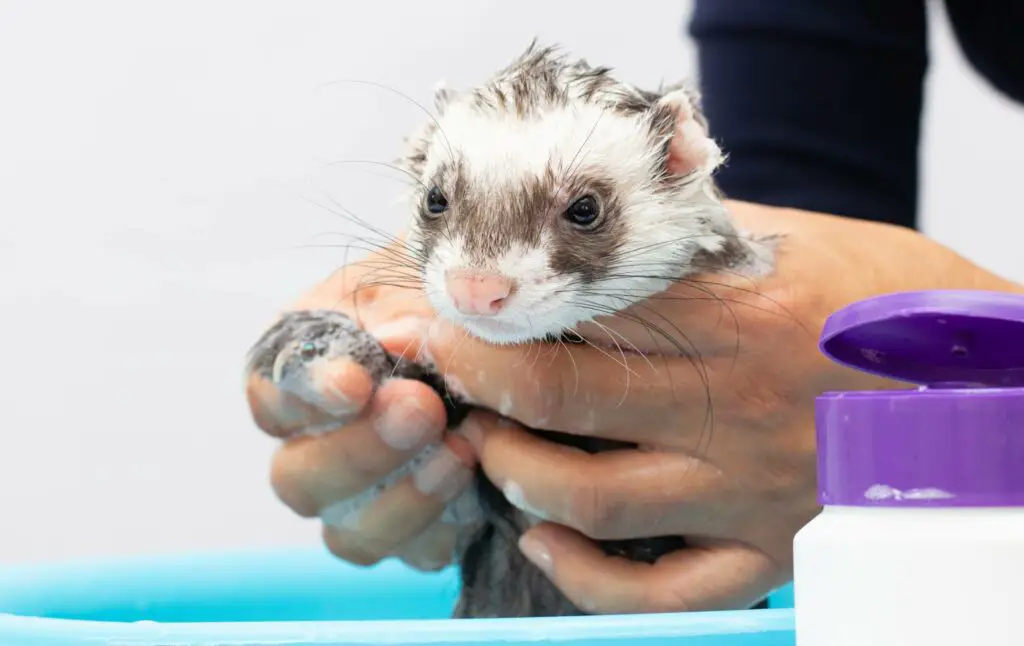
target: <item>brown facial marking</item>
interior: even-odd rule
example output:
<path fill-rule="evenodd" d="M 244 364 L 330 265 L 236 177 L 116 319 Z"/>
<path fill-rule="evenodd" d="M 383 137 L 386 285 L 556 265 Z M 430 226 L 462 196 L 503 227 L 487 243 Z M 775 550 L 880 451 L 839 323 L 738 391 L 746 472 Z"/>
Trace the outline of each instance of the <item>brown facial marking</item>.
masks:
<path fill-rule="evenodd" d="M 518 182 L 509 182 L 498 185 L 483 185 L 474 182 L 463 173 L 458 181 L 459 189 L 457 193 L 454 217 L 450 220 L 450 228 L 453 235 L 463 241 L 463 251 L 474 266 L 485 266 L 512 248 L 519 246 L 534 247 L 539 246 L 543 231 L 547 228 L 554 200 L 554 188 L 550 177 L 539 177 L 525 184 Z"/>
<path fill-rule="evenodd" d="M 551 268 L 558 273 L 576 275 L 585 283 L 592 283 L 607 274 L 626 239 L 627 229 L 622 213 L 622 204 L 618 198 L 612 181 L 598 176 L 580 177 L 567 191 L 568 199 L 563 207 L 557 214 L 557 222 L 553 229 L 553 247 L 551 251 Z M 564 210 L 572 201 L 588 194 L 597 196 L 601 211 L 600 219 L 592 229 L 582 229 L 573 225 L 562 216 Z"/>

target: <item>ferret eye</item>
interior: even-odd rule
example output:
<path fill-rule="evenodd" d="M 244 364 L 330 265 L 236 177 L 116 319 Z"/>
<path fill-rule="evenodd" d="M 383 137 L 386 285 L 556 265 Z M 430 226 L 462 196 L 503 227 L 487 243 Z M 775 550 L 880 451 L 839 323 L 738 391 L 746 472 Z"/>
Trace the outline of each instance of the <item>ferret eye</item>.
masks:
<path fill-rule="evenodd" d="M 446 211 L 448 207 L 448 201 L 439 188 L 435 186 L 436 187 L 431 188 L 426 197 L 426 208 L 431 214 L 438 215 Z"/>
<path fill-rule="evenodd" d="M 587 195 L 578 199 L 571 204 L 565 212 L 565 217 L 572 223 L 578 226 L 590 226 L 597 220 L 600 213 L 597 200 L 592 196 Z"/>

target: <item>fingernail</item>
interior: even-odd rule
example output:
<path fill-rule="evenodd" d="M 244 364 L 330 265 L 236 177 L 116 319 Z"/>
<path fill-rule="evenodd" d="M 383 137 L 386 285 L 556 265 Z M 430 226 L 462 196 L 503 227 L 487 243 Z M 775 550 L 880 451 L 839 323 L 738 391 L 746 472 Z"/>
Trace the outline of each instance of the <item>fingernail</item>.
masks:
<path fill-rule="evenodd" d="M 321 520 L 326 524 L 337 529 L 341 529 L 359 532 L 363 513 L 369 502 L 368 500 L 346 499 L 324 507 L 319 514 Z"/>
<path fill-rule="evenodd" d="M 478 494 L 474 488 L 466 488 L 446 506 L 441 518 L 441 522 L 459 527 L 470 527 L 477 526 L 484 521 L 484 512 Z"/>
<path fill-rule="evenodd" d="M 452 432 L 457 435 L 462 436 L 470 445 L 475 451 L 479 452 L 482 446 L 484 437 L 484 430 L 477 417 L 477 413 L 470 413 L 456 429 Z"/>
<path fill-rule="evenodd" d="M 303 435 L 312 437 L 325 435 L 339 430 L 345 426 L 345 423 L 341 422 L 328 422 L 320 425 L 312 425 L 304 428 L 299 432 Z"/>
<path fill-rule="evenodd" d="M 409 450 L 420 444 L 435 428 L 434 422 L 429 415 L 419 404 L 416 399 L 410 397 L 393 403 L 378 414 L 373 421 L 373 426 L 381 439 L 389 446 L 398 450 Z"/>
<path fill-rule="evenodd" d="M 349 360 L 340 361 L 317 361 L 306 368 L 305 375 L 297 374 L 294 379 L 289 379 L 280 385 L 282 389 L 291 393 L 329 414 L 341 417 L 354 413 L 360 406 L 338 385 L 357 379 L 362 367 Z M 353 379 L 347 378 L 350 373 Z"/>
<path fill-rule="evenodd" d="M 548 576 L 553 575 L 553 561 L 549 550 L 543 543 L 529 534 L 525 534 L 520 539 L 518 543 L 519 549 L 528 560 Z"/>
<path fill-rule="evenodd" d="M 502 488 L 502 492 L 508 502 L 521 511 L 542 520 L 546 520 L 547 516 L 545 512 L 529 504 L 525 499 L 524 491 L 521 486 L 514 482 L 508 481 Z"/>
<path fill-rule="evenodd" d="M 419 463 L 414 465 L 413 476 L 413 484 L 418 490 L 427 495 L 431 495 L 447 502 L 453 498 L 468 485 L 472 477 L 472 473 L 452 451 L 442 444 L 438 444 L 419 458 Z"/>

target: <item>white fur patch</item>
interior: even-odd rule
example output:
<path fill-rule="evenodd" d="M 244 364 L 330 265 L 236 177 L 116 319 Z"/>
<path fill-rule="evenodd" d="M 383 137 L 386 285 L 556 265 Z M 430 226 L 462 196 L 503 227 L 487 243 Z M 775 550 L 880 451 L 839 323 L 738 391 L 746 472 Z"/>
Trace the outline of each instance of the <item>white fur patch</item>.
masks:
<path fill-rule="evenodd" d="M 542 175 L 548 167 L 564 171 L 579 164 L 612 165 L 627 171 L 627 175 L 616 173 L 624 184 L 639 184 L 648 180 L 648 166 L 640 162 L 627 170 L 624 160 L 644 160 L 651 155 L 649 139 L 639 126 L 637 118 L 624 116 L 592 103 L 574 103 L 547 111 L 533 118 L 522 118 L 511 112 L 500 113 L 484 112 L 465 102 L 452 104 L 440 121 L 440 130 L 434 135 L 433 150 L 444 151 L 447 140 L 463 159 L 470 181 L 491 185 L 522 183 Z M 447 160 L 447 155 L 435 155 L 427 164 L 425 175 L 429 177 Z"/>

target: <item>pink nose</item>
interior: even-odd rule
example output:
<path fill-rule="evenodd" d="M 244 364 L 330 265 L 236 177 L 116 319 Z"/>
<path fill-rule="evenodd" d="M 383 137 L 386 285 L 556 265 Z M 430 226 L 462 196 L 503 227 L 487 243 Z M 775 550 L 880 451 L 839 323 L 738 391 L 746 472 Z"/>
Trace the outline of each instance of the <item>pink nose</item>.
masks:
<path fill-rule="evenodd" d="M 464 314 L 475 315 L 495 315 L 503 309 L 508 298 L 514 290 L 514 282 L 509 278 L 500 274 L 466 270 L 451 270 L 446 273 L 446 285 L 448 293 L 458 311 Z"/>

